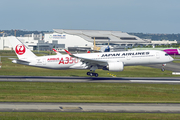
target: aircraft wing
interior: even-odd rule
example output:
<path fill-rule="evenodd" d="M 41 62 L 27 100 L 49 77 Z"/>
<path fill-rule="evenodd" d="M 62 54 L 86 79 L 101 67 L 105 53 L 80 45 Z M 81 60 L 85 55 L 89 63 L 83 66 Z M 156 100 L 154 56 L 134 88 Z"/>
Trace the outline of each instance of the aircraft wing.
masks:
<path fill-rule="evenodd" d="M 69 51 L 65 50 L 66 52 L 67 53 L 72 57 L 79 59 L 80 59 L 82 63 L 84 63 L 89 66 L 94 65 L 101 66 L 105 66 L 109 64 L 106 62 L 107 61 L 93 59 L 86 58 L 82 57 L 76 56 L 75 55 L 70 53 Z"/>

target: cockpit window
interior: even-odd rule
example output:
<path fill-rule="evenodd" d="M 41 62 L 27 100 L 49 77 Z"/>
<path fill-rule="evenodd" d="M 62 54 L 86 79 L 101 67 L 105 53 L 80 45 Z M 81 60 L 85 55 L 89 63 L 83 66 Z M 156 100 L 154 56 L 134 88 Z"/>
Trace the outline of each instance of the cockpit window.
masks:
<path fill-rule="evenodd" d="M 168 54 L 165 54 L 165 56 L 168 56 Z"/>

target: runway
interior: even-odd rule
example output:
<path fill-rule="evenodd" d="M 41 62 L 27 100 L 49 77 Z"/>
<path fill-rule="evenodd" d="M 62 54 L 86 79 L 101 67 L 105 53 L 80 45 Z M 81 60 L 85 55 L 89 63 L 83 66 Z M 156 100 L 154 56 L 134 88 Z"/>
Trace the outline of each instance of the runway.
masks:
<path fill-rule="evenodd" d="M 0 103 L 0 112 L 102 112 L 121 113 L 180 113 L 180 104 L 150 104 L 152 103 L 147 104 L 135 103 L 137 104 L 131 103 Z"/>
<path fill-rule="evenodd" d="M 170 84 L 174 83 L 176 84 L 180 84 L 180 77 L 147 77 L 114 77 L 108 77 L 110 78 L 104 77 L 58 77 L 40 76 L 0 76 L 0 81 L 3 82 L 75 82 L 87 82 L 109 83 L 165 83 Z"/>
<path fill-rule="evenodd" d="M 119 77 L 121 78 L 115 77 L 80 77 L 68 77 L 50 76 L 0 76 L 0 81 L 18 82 L 96 82 L 113 83 L 167 83 L 169 84 L 174 83 L 179 84 L 180 82 L 180 77 L 176 76 L 178 77 Z M 171 62 L 172 63 L 168 63 L 165 67 L 166 70 L 169 70 L 175 72 L 179 72 L 180 74 L 180 65 L 179 63 L 175 63 Z M 161 69 L 162 65 L 163 64 L 157 64 L 153 65 L 145 65 L 149 67 L 157 68 Z"/>

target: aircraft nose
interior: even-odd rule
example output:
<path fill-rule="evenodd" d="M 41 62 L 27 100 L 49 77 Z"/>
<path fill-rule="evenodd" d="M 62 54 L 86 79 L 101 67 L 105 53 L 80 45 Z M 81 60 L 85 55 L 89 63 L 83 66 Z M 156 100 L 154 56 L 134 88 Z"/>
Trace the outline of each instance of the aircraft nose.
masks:
<path fill-rule="evenodd" d="M 170 55 L 169 57 L 170 61 L 173 61 L 174 60 Z"/>

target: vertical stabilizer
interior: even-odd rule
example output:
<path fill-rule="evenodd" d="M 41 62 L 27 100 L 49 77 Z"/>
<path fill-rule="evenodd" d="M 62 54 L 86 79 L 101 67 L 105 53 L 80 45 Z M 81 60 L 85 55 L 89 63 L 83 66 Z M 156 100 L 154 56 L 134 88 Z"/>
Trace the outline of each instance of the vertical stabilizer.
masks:
<path fill-rule="evenodd" d="M 24 59 L 28 60 L 29 59 L 37 57 L 36 56 L 33 52 L 24 45 L 20 40 L 13 36 L 8 37 L 9 39 L 9 41 L 11 45 L 13 48 L 13 49 L 18 57 L 20 59 Z"/>

